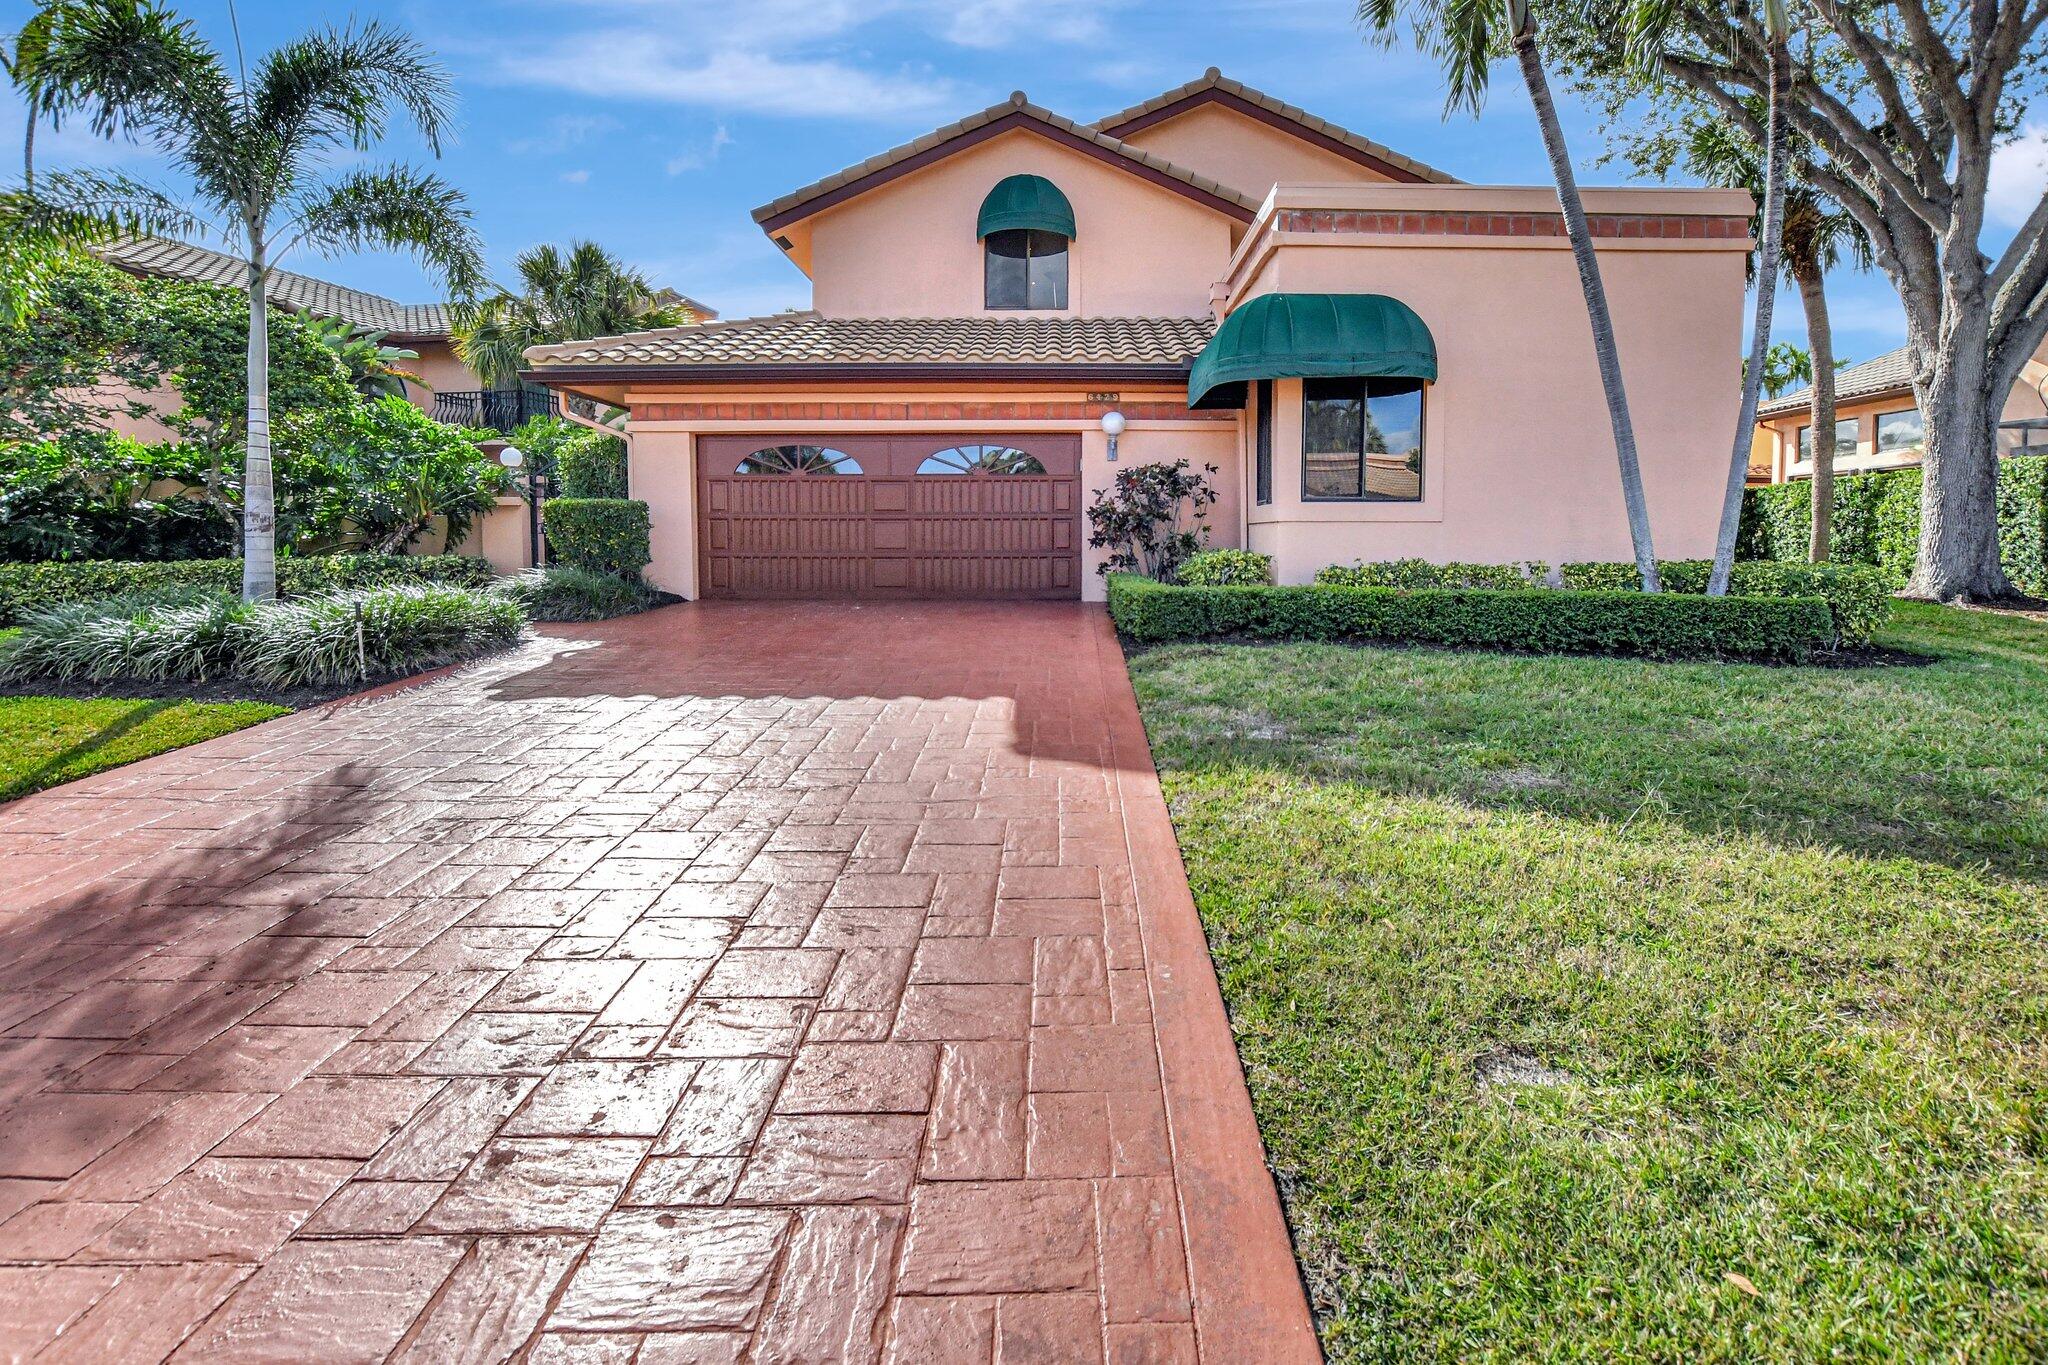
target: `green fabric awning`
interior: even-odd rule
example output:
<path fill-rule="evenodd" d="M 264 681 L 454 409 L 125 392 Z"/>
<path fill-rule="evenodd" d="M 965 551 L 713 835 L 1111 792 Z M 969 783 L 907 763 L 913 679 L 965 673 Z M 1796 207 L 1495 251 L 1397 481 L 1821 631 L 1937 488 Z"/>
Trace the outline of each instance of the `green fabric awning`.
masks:
<path fill-rule="evenodd" d="M 998 182 L 983 201 L 977 219 L 977 239 L 984 239 L 993 232 L 1015 229 L 1036 229 L 1052 232 L 1071 239 L 1077 235 L 1073 208 L 1065 195 L 1050 181 L 1037 175 L 1018 174 L 1009 176 Z"/>
<path fill-rule="evenodd" d="M 1245 380 L 1314 377 L 1407 377 L 1435 381 L 1438 372 L 1435 341 L 1424 321 L 1404 303 L 1384 295 L 1277 293 L 1255 297 L 1228 315 L 1211 341 L 1193 362 L 1189 383 L 1190 408 L 1241 406 Z"/>

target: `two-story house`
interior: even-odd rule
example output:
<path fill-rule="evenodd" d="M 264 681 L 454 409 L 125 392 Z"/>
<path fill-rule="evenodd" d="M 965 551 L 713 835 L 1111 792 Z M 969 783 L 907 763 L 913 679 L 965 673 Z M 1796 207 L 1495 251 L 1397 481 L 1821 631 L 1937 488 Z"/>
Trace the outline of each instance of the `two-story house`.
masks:
<path fill-rule="evenodd" d="M 653 512 L 653 582 L 686 597 L 842 596 L 1101 597 L 1083 509 L 1125 465 L 1178 458 L 1214 468 L 1213 543 L 1273 553 L 1281 582 L 1301 582 L 1329 563 L 1416 556 L 1434 560 L 1627 559 L 1630 546 L 1608 420 L 1579 283 L 1552 188 L 1471 185 L 1211 71 L 1197 81 L 1089 125 L 1032 105 L 1023 94 L 769 202 L 754 214 L 765 235 L 813 282 L 811 311 L 533 348 L 529 379 L 630 410 L 632 492 Z M 1749 197 L 1728 190 L 1592 189 L 1585 194 L 1618 333 L 1660 554 L 1710 552 L 1736 409 Z"/>

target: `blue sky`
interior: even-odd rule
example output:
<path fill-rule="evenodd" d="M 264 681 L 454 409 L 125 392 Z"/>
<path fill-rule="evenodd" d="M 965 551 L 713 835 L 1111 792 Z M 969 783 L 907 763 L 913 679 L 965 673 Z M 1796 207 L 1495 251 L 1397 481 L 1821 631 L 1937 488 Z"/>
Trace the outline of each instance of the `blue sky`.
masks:
<path fill-rule="evenodd" d="M 1443 118 L 1440 80 L 1423 58 L 1362 43 L 1345 0 L 726 0 L 388 0 L 355 4 L 241 0 L 240 37 L 251 54 L 314 26 L 373 16 L 406 26 L 444 59 L 461 93 L 460 135 L 437 169 L 469 194 L 495 270 L 531 244 L 589 236 L 625 256 L 656 280 L 737 316 L 808 304 L 808 283 L 751 224 L 750 208 L 1024 88 L 1038 104 L 1090 120 L 1195 77 L 1208 65 L 1473 182 L 1547 184 L 1547 168 L 1518 78 L 1502 66 L 1484 116 Z M 1901 343 L 1902 321 L 1887 284 L 1875 275 L 1843 275 L 1831 290 L 1839 352 L 1860 359 Z M 291 260 L 292 268 L 409 300 L 432 297 L 432 287 L 408 260 L 376 257 Z M 2048 171 L 2048 128 L 2038 128 L 2003 176 L 2013 222 Z M 119 161 L 149 179 L 149 159 L 71 132 L 45 142 L 47 163 Z M 1594 168 L 1601 144 L 1590 116 L 1567 106 L 1575 152 L 1587 184 L 1621 180 L 1616 168 Z M 224 47 L 232 41 L 226 0 L 187 0 L 176 7 Z M 1790 291 L 1780 300 L 1778 337 L 1803 340 L 1801 313 Z M 21 110 L 0 106 L 0 147 L 20 141 Z M 0 0 L 0 22 L 13 29 L 31 10 L 21 0 Z M 423 159 L 416 141 L 398 136 L 378 155 Z"/>

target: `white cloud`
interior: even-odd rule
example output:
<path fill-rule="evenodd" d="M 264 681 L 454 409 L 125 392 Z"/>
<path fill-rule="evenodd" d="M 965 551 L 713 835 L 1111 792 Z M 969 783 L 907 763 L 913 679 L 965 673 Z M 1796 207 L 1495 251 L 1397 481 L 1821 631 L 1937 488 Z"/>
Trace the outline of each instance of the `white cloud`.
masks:
<path fill-rule="evenodd" d="M 670 176 L 704 168 L 716 161 L 722 149 L 735 141 L 723 122 L 717 124 L 707 143 L 701 147 L 687 149 L 670 158 L 664 167 Z"/>
<path fill-rule="evenodd" d="M 591 138 L 618 130 L 623 126 L 617 118 L 603 114 L 556 115 L 530 135 L 504 143 L 505 152 L 514 155 L 543 155 L 560 153 Z"/>
<path fill-rule="evenodd" d="M 1088 0 L 1076 4 L 1071 0 L 956 0 L 932 6 L 945 20 L 941 33 L 945 40 L 959 46 L 980 49 L 1005 49 L 1026 38 L 1033 42 L 1085 43 L 1099 40 L 1105 32 L 1101 16 L 1110 6 Z"/>
<path fill-rule="evenodd" d="M 588 169 L 579 168 L 563 173 L 560 178 L 563 182 L 573 185 L 581 185 L 587 183 L 592 175 Z"/>
<path fill-rule="evenodd" d="M 2016 228 L 2023 224 L 2048 189 L 2048 124 L 2028 123 L 2018 137 L 1994 153 L 1989 175 L 1987 197 L 1987 215 L 1993 223 Z"/>
<path fill-rule="evenodd" d="M 890 74 L 868 72 L 831 57 L 788 56 L 769 51 L 727 47 L 710 49 L 668 31 L 606 29 L 567 35 L 542 54 L 523 50 L 501 56 L 500 74 L 524 83 L 554 87 L 596 97 L 622 97 L 788 117 L 823 116 L 890 120 L 945 107 L 952 99 L 951 83 L 926 71 L 906 69 Z"/>

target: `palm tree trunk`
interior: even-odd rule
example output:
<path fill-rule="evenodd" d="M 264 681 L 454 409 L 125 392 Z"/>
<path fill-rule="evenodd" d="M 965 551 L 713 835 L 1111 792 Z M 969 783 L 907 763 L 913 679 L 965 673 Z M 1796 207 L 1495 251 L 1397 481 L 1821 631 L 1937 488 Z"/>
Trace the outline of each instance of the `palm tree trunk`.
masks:
<path fill-rule="evenodd" d="M 1813 372 L 1809 430 L 1813 433 L 1810 557 L 1812 563 L 1825 563 L 1830 557 L 1835 477 L 1836 377 L 1830 323 L 1823 277 L 1815 264 L 1794 262 L 1791 270 L 1799 286 L 1806 321 Z"/>
<path fill-rule="evenodd" d="M 1586 302 L 1598 367 L 1610 416 L 1632 544 L 1643 592 L 1661 592 L 1639 459 L 1608 302 L 1567 147 L 1531 26 L 1525 25 L 1514 37 L 1514 48 L 1538 120 L 1556 184 L 1562 214 Z"/>
<path fill-rule="evenodd" d="M 244 481 L 244 562 L 242 595 L 246 601 L 268 600 L 276 597 L 275 520 L 269 417 L 268 330 L 264 249 L 260 230 L 251 224 L 249 235 L 248 281 L 249 327 L 247 358 L 247 421 Z"/>
<path fill-rule="evenodd" d="M 1708 596 L 1725 596 L 1729 586 L 1754 434 L 1763 371 L 1770 338 L 1783 233 L 1784 184 L 1787 158 L 1783 89 L 1789 76 L 1789 49 L 1782 39 L 1772 42 L 1768 96 L 1765 199 L 1755 283 L 1757 293 L 1751 347 L 1744 377 L 1738 418 L 1707 592 Z M 1821 437 L 1815 430 L 1816 452 Z"/>
<path fill-rule="evenodd" d="M 32 106 L 27 112 L 24 142 L 24 189 L 32 194 L 34 190 L 35 171 L 34 166 L 37 117 Z"/>

